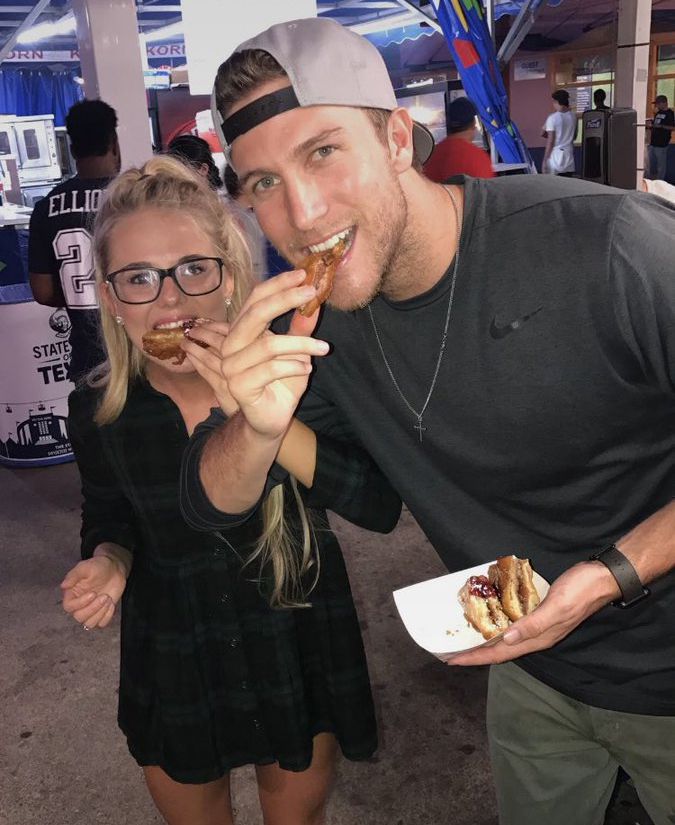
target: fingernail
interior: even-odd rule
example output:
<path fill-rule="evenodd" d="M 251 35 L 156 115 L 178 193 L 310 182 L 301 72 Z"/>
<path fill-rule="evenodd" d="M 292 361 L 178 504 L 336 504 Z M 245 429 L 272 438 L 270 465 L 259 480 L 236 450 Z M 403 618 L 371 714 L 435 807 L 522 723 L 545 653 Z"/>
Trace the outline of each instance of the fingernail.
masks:
<path fill-rule="evenodd" d="M 107 594 L 102 594 L 98 597 L 97 601 L 102 605 L 108 601 L 109 597 Z"/>
<path fill-rule="evenodd" d="M 86 599 L 89 601 L 90 601 L 96 597 L 96 593 L 95 592 L 91 592 L 86 595 Z"/>
<path fill-rule="evenodd" d="M 505 632 L 503 636 L 503 641 L 508 644 L 514 644 L 521 641 L 521 634 L 518 629 L 514 628 Z"/>
<path fill-rule="evenodd" d="M 330 348 L 330 344 L 324 341 L 316 341 L 315 351 L 318 353 L 327 353 Z"/>
<path fill-rule="evenodd" d="M 313 287 L 304 287 L 300 292 L 300 298 L 304 300 L 308 300 L 316 296 L 316 289 Z"/>

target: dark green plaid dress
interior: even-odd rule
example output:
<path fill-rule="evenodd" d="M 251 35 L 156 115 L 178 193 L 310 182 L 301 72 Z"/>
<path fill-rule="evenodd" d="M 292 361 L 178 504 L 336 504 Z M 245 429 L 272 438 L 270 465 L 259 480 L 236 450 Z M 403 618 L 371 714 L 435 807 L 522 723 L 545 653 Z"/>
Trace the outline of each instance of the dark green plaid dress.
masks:
<path fill-rule="evenodd" d="M 287 770 L 304 770 L 311 763 L 313 735 L 326 730 L 335 734 L 346 758 L 367 759 L 376 749 L 375 721 L 363 645 L 340 548 L 329 529 L 318 529 L 322 574 L 308 609 L 271 609 L 261 593 L 260 569 L 241 566 L 259 536 L 260 524 L 258 513 L 222 535 L 189 528 L 179 510 L 179 481 L 181 462 L 189 438 L 181 416 L 173 402 L 141 380 L 132 387 L 123 413 L 115 423 L 99 428 L 92 421 L 98 393 L 90 388 L 76 390 L 70 397 L 69 433 L 82 477 L 83 504 L 82 555 L 87 559 L 99 543 L 111 540 L 133 551 L 134 562 L 122 603 L 121 661 L 118 720 L 139 765 L 159 765 L 175 780 L 192 784 L 214 780 L 238 765 L 278 763 Z M 359 487 L 342 514 L 372 529 L 392 529 L 401 504 L 372 463 L 336 446 L 322 444 L 324 458 L 334 450 L 338 464 Z M 325 513 L 313 511 L 314 523 L 326 525 Z"/>

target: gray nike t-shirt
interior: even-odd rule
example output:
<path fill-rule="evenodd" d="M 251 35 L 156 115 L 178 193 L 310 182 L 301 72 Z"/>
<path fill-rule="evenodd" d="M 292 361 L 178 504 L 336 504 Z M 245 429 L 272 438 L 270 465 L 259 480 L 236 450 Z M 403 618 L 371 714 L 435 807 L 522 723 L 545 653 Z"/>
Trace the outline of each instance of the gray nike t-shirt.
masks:
<path fill-rule="evenodd" d="M 414 428 L 417 421 L 396 390 L 379 350 L 367 310 L 345 313 L 327 309 L 316 335 L 333 343 L 333 354 L 319 361 L 299 414 L 309 425 L 338 437 L 359 439 L 386 473 L 451 571 L 511 553 L 531 558 L 534 567 L 549 581 L 622 535 L 675 496 L 675 272 L 675 209 L 657 198 L 573 180 L 524 176 L 484 181 L 465 179 L 466 205 L 454 303 L 440 372 L 423 420 L 423 442 Z M 592 705 L 646 714 L 675 714 L 675 658 L 672 641 L 672 617 L 675 613 L 675 575 L 671 574 L 652 584 L 652 596 L 629 610 L 605 607 L 552 650 L 521 659 L 518 664 L 551 686 Z M 388 362 L 404 396 L 419 411 L 431 385 L 446 315 L 450 278 L 448 273 L 431 291 L 399 304 L 379 298 L 371 306 Z M 322 484 L 320 465 L 314 486 Z"/>

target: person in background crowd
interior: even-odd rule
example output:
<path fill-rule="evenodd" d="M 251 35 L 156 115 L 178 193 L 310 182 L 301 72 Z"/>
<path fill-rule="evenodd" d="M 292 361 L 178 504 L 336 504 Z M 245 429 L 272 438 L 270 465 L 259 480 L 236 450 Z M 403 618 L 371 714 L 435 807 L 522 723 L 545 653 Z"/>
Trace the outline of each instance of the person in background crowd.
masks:
<path fill-rule="evenodd" d="M 250 260 L 243 238 L 225 205 L 203 179 L 174 159 L 159 155 L 139 169 L 129 169 L 112 183 L 99 213 L 95 236 L 95 258 L 108 360 L 103 371 L 70 395 L 69 433 L 81 475 L 83 495 L 81 561 L 62 580 L 63 608 L 88 630 L 106 627 L 122 599 L 121 661 L 118 720 L 160 813 L 170 825 L 232 825 L 228 772 L 243 764 L 254 764 L 266 825 L 320 825 L 333 777 L 338 748 L 354 761 L 370 757 L 376 746 L 375 719 L 362 640 L 341 551 L 311 484 L 317 452 L 332 464 L 342 503 L 330 502 L 343 516 L 369 529 L 391 531 L 399 517 L 401 502 L 369 457 L 359 449 L 348 450 L 294 422 L 279 455 L 279 472 L 257 517 L 231 527 L 227 536 L 188 528 L 179 508 L 179 470 L 189 435 L 214 407 L 227 416 L 237 409 L 227 391 L 215 393 L 205 351 L 180 363 L 148 356 L 141 342 L 146 331 L 201 317 L 217 341 L 227 334 L 226 320 L 239 310 L 250 284 Z"/>
<path fill-rule="evenodd" d="M 545 149 L 542 167 L 542 172 L 568 177 L 572 177 L 575 171 L 574 148 L 574 141 L 576 137 L 578 121 L 576 115 L 569 109 L 569 93 L 565 90 L 557 90 L 552 95 L 554 110 L 548 117 L 543 128 L 542 135 L 547 140 Z"/>
<path fill-rule="evenodd" d="M 593 95 L 594 105 L 594 109 L 598 111 L 610 111 L 610 107 L 606 105 L 606 93 L 604 89 L 600 88 L 596 89 Z"/>
<path fill-rule="evenodd" d="M 91 226 L 107 184 L 120 170 L 120 150 L 116 131 L 117 117 L 114 109 L 101 100 L 83 100 L 73 105 L 66 116 L 66 127 L 77 172 L 76 176 L 59 184 L 37 203 L 31 216 L 29 230 L 29 262 L 30 284 L 36 301 L 43 305 L 66 308 L 71 322 L 69 379 L 75 383 L 104 359 L 98 323 L 98 305 L 91 252 Z"/>
<path fill-rule="evenodd" d="M 167 153 L 192 164 L 200 175 L 205 176 L 212 187 L 217 190 L 223 188 L 223 181 L 214 160 L 208 143 L 198 136 L 191 134 L 182 134 L 172 139 L 167 147 Z"/>
<path fill-rule="evenodd" d="M 675 116 L 673 110 L 668 105 L 668 98 L 664 95 L 658 95 L 652 103 L 657 107 L 653 118 L 649 119 L 646 124 L 646 128 L 651 131 L 650 141 L 648 146 L 650 178 L 656 180 L 665 180 L 667 173 L 667 162 L 672 133 L 675 128 Z"/>
<path fill-rule="evenodd" d="M 458 174 L 464 174 L 480 178 L 493 178 L 495 174 L 488 152 L 475 145 L 477 111 L 473 103 L 466 97 L 460 97 L 452 101 L 448 108 L 448 136 L 435 147 L 431 156 L 424 166 L 424 172 L 429 179 L 441 183 Z"/>
<path fill-rule="evenodd" d="M 487 724 L 501 825 L 597 825 L 603 821 L 620 764 L 628 771 L 655 825 L 668 825 L 675 815 L 675 665 L 671 616 L 675 614 L 675 281 L 673 274 L 675 209 L 660 198 L 580 181 L 537 175 L 462 180 L 440 187 L 416 171 L 430 151 L 423 130 L 397 102 L 383 59 L 372 44 L 334 21 L 314 18 L 277 25 L 241 45 L 218 69 L 214 89 L 231 160 L 265 233 L 293 264 L 301 267 L 307 248 L 326 250 L 346 239 L 327 307 L 307 317 L 293 311 L 308 300 L 302 270 L 284 274 L 255 288 L 220 346 L 222 378 L 240 409 L 190 446 L 184 476 L 183 498 L 243 517 L 254 512 L 290 418 L 296 414 L 317 432 L 348 433 L 367 449 L 401 496 L 450 571 L 470 568 L 509 553 L 527 557 L 552 587 L 537 610 L 512 624 L 497 643 L 456 655 L 450 665 L 490 665 Z M 318 460 L 313 489 L 331 481 Z"/>

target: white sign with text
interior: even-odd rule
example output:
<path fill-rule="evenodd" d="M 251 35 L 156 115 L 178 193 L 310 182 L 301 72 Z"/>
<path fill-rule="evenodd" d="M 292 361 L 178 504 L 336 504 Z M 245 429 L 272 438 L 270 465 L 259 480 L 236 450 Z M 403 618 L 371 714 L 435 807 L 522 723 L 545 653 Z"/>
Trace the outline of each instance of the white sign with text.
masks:
<path fill-rule="evenodd" d="M 547 62 L 546 58 L 530 58 L 526 59 L 518 59 L 514 61 L 514 80 L 517 81 L 539 79 L 545 79 L 547 75 Z"/>

